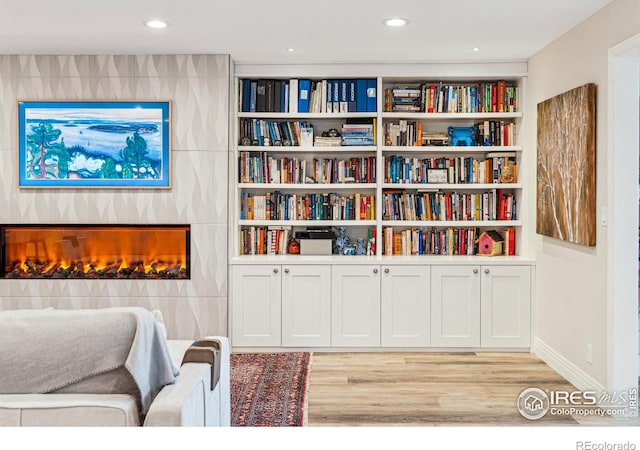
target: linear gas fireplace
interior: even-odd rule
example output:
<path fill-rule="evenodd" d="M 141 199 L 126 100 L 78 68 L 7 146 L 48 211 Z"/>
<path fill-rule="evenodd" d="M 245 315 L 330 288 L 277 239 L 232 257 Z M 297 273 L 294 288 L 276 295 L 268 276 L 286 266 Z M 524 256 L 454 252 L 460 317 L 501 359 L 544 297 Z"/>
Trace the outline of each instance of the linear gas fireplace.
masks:
<path fill-rule="evenodd" d="M 190 225 L 0 225 L 1 252 L 0 257 L 0 277 L 7 279 L 190 279 Z"/>

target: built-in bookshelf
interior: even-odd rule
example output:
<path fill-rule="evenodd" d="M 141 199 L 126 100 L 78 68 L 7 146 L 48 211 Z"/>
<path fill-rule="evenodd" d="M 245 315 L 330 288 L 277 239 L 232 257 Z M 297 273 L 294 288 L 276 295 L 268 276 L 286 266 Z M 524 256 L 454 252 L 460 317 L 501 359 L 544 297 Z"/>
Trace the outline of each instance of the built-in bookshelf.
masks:
<path fill-rule="evenodd" d="M 229 328 L 234 347 L 257 350 L 311 347 L 328 351 L 428 349 L 527 349 L 530 345 L 531 281 L 536 272 L 526 250 L 527 172 L 522 144 L 522 109 L 526 66 L 490 64 L 486 65 L 274 66 L 241 65 L 233 82 L 233 104 L 231 169 L 229 243 L 230 303 Z M 458 75 L 437 77 L 432 74 L 444 70 Z M 299 237 L 298 245 L 288 245 L 292 237 Z"/>
<path fill-rule="evenodd" d="M 259 255 L 287 255 L 287 242 L 299 232 L 318 227 L 345 227 L 352 243 L 359 238 L 366 239 L 367 255 L 381 258 L 425 255 L 474 256 L 476 241 L 482 231 L 495 230 L 507 240 L 504 256 L 519 256 L 523 188 L 520 178 L 523 148 L 521 144 L 522 93 L 521 80 L 516 77 L 495 77 L 483 80 L 435 78 L 358 77 L 344 78 L 281 77 L 275 78 L 241 76 L 236 79 L 236 141 L 233 152 L 235 180 L 232 187 L 232 256 Z"/>

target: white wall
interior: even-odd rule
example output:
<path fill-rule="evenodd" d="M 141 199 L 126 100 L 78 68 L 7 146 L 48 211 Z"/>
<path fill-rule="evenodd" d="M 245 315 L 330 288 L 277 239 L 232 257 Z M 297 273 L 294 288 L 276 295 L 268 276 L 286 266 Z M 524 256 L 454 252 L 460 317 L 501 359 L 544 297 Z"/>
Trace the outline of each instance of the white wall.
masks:
<path fill-rule="evenodd" d="M 0 155 L 2 162 L 0 173 L 0 224 L 72 223 L 191 224 L 191 280 L 16 280 L 0 279 L 0 309 L 37 308 L 52 306 L 58 308 L 97 308 L 113 306 L 137 306 L 162 310 L 170 338 L 190 339 L 212 334 L 227 334 L 227 237 L 228 133 L 229 83 L 231 62 L 229 55 L 0 55 Z M 172 188 L 159 190 L 111 189 L 17 189 L 17 99 L 68 100 L 172 100 Z"/>
<path fill-rule="evenodd" d="M 607 230 L 600 222 L 602 208 L 607 206 L 607 148 L 608 138 L 607 121 L 608 49 L 640 32 L 640 2 L 636 0 L 616 0 L 529 59 L 529 78 L 526 111 L 526 139 L 528 179 L 535 180 L 535 168 L 537 104 L 553 96 L 586 83 L 597 83 L 596 181 L 597 189 L 597 243 L 595 247 L 578 246 L 535 234 L 535 225 L 529 227 L 537 261 L 537 269 L 534 350 L 579 387 L 590 385 L 607 386 L 607 253 L 608 249 Z M 535 222 L 535 202 L 529 202 L 529 216 Z M 588 344 L 592 345 L 592 364 L 586 361 Z M 633 193 L 637 186 L 628 186 Z"/>

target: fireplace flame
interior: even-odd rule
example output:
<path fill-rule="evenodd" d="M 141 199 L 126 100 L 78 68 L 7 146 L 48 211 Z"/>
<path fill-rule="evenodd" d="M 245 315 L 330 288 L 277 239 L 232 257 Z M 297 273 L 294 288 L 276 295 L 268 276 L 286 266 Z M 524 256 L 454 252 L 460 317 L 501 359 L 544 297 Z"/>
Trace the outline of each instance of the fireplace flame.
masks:
<path fill-rule="evenodd" d="M 5 230 L 5 259 L 9 265 L 5 270 L 6 277 L 13 278 L 187 278 L 187 226 L 177 226 L 172 228 L 158 227 L 140 227 L 36 228 L 18 227 Z"/>

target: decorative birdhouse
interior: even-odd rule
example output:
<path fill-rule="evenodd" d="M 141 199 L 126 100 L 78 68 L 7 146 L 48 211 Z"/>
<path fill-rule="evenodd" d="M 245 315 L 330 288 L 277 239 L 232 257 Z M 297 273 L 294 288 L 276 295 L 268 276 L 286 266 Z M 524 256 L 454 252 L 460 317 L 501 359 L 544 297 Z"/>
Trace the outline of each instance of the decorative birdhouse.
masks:
<path fill-rule="evenodd" d="M 482 232 L 476 242 L 478 245 L 478 255 L 495 256 L 502 255 L 503 251 L 502 247 L 503 245 L 504 239 L 497 231 L 493 230 L 488 230 Z"/>

